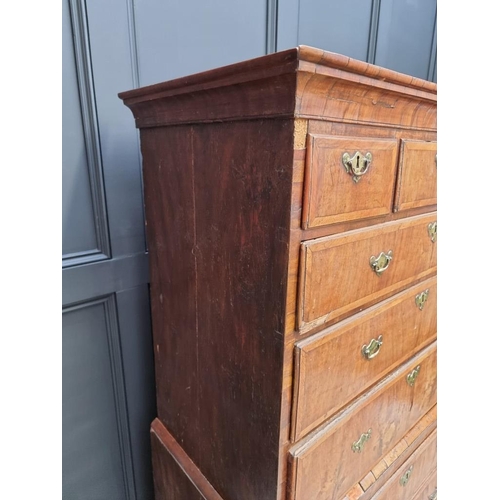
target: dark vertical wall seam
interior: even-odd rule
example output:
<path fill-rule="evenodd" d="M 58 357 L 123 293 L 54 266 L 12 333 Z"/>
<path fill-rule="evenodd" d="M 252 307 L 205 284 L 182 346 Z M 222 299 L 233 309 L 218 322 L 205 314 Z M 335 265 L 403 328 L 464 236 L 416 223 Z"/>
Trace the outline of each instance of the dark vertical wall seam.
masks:
<path fill-rule="evenodd" d="M 433 38 L 429 60 L 429 64 L 427 78 L 428 80 L 433 81 L 435 80 L 435 72 L 437 53 L 437 8 L 434 21 Z"/>
<path fill-rule="evenodd" d="M 266 43 L 266 54 L 273 53 L 277 51 L 277 42 L 278 20 L 278 0 L 267 0 L 267 20 Z"/>
<path fill-rule="evenodd" d="M 367 51 L 367 56 L 366 61 L 371 64 L 374 64 L 376 55 L 376 51 L 378 34 L 379 19 L 380 15 L 381 0 L 372 0 L 371 14 L 370 23 L 370 28 Z"/>
<path fill-rule="evenodd" d="M 115 401 L 117 427 L 118 427 L 122 466 L 127 500 L 137 500 L 137 495 L 135 484 L 134 469 L 132 453 L 128 407 L 126 394 L 120 335 L 118 313 L 116 301 L 116 294 L 112 294 L 103 302 L 106 312 L 106 318 L 108 334 L 108 340 Z"/>
<path fill-rule="evenodd" d="M 297 19 L 297 32 L 296 34 L 297 46 L 300 42 L 299 36 L 300 34 L 300 25 L 301 7 L 301 0 L 298 0 Z"/>
<path fill-rule="evenodd" d="M 140 71 L 139 56 L 137 36 L 137 27 L 135 11 L 135 0 L 127 0 L 127 10 L 128 26 L 130 50 L 132 80 L 134 88 L 140 87 Z M 142 203 L 143 219 L 145 219 L 144 198 L 144 182 L 141 168 L 140 178 Z M 139 130 L 137 128 L 136 133 L 138 162 L 141 167 L 142 165 L 142 160 L 140 148 Z M 144 246 L 146 253 L 148 249 L 146 233 L 144 231 Z"/>
<path fill-rule="evenodd" d="M 140 77 L 139 62 L 137 42 L 136 24 L 135 7 L 135 0 L 127 0 L 127 7 L 128 27 L 129 35 L 130 51 L 131 61 L 132 79 L 134 88 L 140 87 Z"/>

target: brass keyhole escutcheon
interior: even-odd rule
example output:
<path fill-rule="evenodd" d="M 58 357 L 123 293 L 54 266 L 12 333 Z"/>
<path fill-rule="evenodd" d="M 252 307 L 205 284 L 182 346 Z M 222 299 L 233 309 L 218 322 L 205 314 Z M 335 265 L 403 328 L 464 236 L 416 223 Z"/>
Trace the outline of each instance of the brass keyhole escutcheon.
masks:
<path fill-rule="evenodd" d="M 378 257 L 372 256 L 370 258 L 370 265 L 375 273 L 379 276 L 388 269 L 390 263 L 393 257 L 393 253 L 391 249 L 387 253 L 381 252 Z"/>
<path fill-rule="evenodd" d="M 360 179 L 368 170 L 368 168 L 372 160 L 372 154 L 368 152 L 364 155 L 358 151 L 351 157 L 347 152 L 343 154 L 342 158 L 342 162 L 347 173 L 352 176 L 353 182 L 358 183 Z"/>
<path fill-rule="evenodd" d="M 410 479 L 413 469 L 413 464 L 401 477 L 399 482 L 401 486 L 405 487 L 408 483 Z"/>
<path fill-rule="evenodd" d="M 353 452 L 357 453 L 361 453 L 362 450 L 366 443 L 370 438 L 371 437 L 372 429 L 367 429 L 369 430 L 365 433 L 361 434 L 360 438 L 352 444 L 351 448 Z"/>
<path fill-rule="evenodd" d="M 378 355 L 380 351 L 381 347 L 383 343 L 383 336 L 379 335 L 378 339 L 372 339 L 368 345 L 362 345 L 362 353 L 364 357 L 368 360 L 372 359 Z"/>
<path fill-rule="evenodd" d="M 420 365 L 419 365 L 407 375 L 407 382 L 410 387 L 413 387 L 419 374 L 420 370 Z"/>
<path fill-rule="evenodd" d="M 416 296 L 415 299 L 416 304 L 419 309 L 419 310 L 423 310 L 426 301 L 427 301 L 429 293 L 429 289 L 426 289 L 426 290 Z"/>
<path fill-rule="evenodd" d="M 437 237 L 437 221 L 433 222 L 428 225 L 428 234 L 433 244 L 436 241 Z"/>

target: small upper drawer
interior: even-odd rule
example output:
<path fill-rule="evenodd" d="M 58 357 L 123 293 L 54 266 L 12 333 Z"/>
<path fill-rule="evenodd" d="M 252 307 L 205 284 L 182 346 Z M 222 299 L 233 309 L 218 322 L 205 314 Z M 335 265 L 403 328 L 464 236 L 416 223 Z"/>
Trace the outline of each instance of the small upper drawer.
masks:
<path fill-rule="evenodd" d="M 405 435 L 436 403 L 436 345 L 432 344 L 407 363 L 384 379 L 382 383 L 367 393 L 323 427 L 292 447 L 290 451 L 290 482 L 291 500 L 339 500 L 353 484 L 361 480 L 371 468 L 393 448 Z"/>
<path fill-rule="evenodd" d="M 312 429 L 331 416 L 343 406 L 429 342 L 436 336 L 437 328 L 436 300 L 437 296 L 436 276 L 402 292 L 358 315 L 297 343 L 295 350 L 295 381 L 292 426 L 292 435 L 295 440 L 299 439 Z"/>
<path fill-rule="evenodd" d="M 429 214 L 412 217 L 302 243 L 301 252 L 298 322 L 298 326 L 301 333 L 328 322 L 338 317 L 360 309 L 415 281 L 429 276 L 436 271 L 437 258 L 436 245 L 437 231 L 436 212 Z"/>
<path fill-rule="evenodd" d="M 437 204 L 437 143 L 409 140 L 402 140 L 395 200 L 394 208 L 394 212 Z"/>
<path fill-rule="evenodd" d="M 306 170 L 304 187 L 303 224 L 304 229 L 352 220 L 367 218 L 387 214 L 391 212 L 396 167 L 397 147 L 397 139 L 377 139 L 353 137 L 335 137 L 324 135 L 309 134 L 307 143 Z"/>

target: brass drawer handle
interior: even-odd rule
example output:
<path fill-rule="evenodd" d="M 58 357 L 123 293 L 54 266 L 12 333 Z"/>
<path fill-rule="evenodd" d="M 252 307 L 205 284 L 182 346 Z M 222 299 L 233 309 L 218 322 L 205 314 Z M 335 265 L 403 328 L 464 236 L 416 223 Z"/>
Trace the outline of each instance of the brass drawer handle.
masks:
<path fill-rule="evenodd" d="M 391 261 L 393 257 L 393 253 L 391 249 L 387 253 L 381 252 L 378 257 L 372 256 L 370 258 L 370 264 L 373 270 L 377 275 L 377 276 L 381 276 L 382 273 L 387 270 Z"/>
<path fill-rule="evenodd" d="M 413 469 L 413 464 L 401 477 L 399 482 L 401 486 L 405 487 L 408 483 L 410 479 Z"/>
<path fill-rule="evenodd" d="M 437 487 L 434 492 L 427 498 L 430 500 L 437 500 Z"/>
<path fill-rule="evenodd" d="M 407 382 L 410 387 L 413 387 L 415 383 L 417 378 L 420 371 L 420 365 L 419 365 L 407 375 Z"/>
<path fill-rule="evenodd" d="M 350 158 L 349 153 L 344 153 L 342 157 L 342 162 L 348 174 L 352 175 L 352 178 L 355 183 L 359 182 L 360 178 L 366 173 L 370 164 L 372 160 L 372 154 L 368 151 L 365 156 L 358 151 Z"/>
<path fill-rule="evenodd" d="M 380 351 L 381 347 L 383 343 L 383 336 L 379 335 L 378 339 L 372 339 L 368 345 L 362 345 L 362 353 L 364 357 L 368 360 L 372 359 L 378 355 Z"/>
<path fill-rule="evenodd" d="M 372 429 L 370 429 L 365 433 L 363 433 L 357 441 L 353 442 L 352 446 L 351 447 L 352 451 L 356 453 L 361 453 L 362 450 L 366 442 L 370 439 L 372 431 Z"/>
<path fill-rule="evenodd" d="M 423 310 L 424 305 L 428 298 L 429 293 L 429 289 L 426 289 L 426 290 L 416 296 L 415 299 L 416 304 L 419 309 L 419 310 Z"/>
<path fill-rule="evenodd" d="M 428 225 L 428 234 L 430 238 L 432 243 L 433 243 L 436 241 L 437 237 L 437 221 L 433 222 Z"/>

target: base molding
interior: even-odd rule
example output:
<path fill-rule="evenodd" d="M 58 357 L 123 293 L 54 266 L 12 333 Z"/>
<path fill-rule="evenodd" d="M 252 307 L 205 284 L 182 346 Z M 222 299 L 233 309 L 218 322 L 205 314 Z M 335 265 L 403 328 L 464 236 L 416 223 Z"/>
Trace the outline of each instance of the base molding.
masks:
<path fill-rule="evenodd" d="M 155 418 L 151 426 L 152 457 L 154 473 L 155 500 L 223 500 L 205 477 L 159 419 Z"/>

